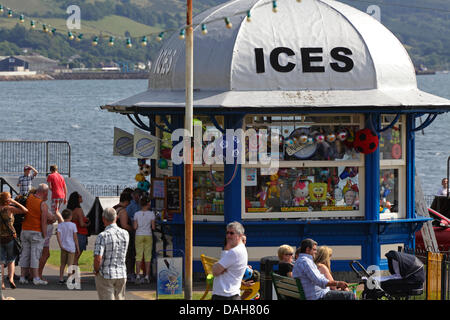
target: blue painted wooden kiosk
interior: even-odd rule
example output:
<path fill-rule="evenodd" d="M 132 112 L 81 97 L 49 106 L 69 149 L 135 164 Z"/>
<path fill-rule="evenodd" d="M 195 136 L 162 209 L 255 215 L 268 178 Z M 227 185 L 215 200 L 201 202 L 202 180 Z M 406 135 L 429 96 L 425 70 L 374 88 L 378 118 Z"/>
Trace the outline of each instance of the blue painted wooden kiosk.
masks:
<path fill-rule="evenodd" d="M 223 133 L 228 129 L 256 132 L 258 138 L 279 134 L 280 140 L 269 140 L 268 154 L 278 162 L 274 169 L 259 161 L 230 162 L 209 164 L 202 162 L 194 165 L 194 270 L 201 272 L 200 254 L 218 257 L 223 246 L 225 225 L 233 220 L 242 222 L 246 230 L 249 261 L 257 267 L 261 257 L 275 255 L 279 245 L 288 244 L 297 247 L 303 238 L 313 238 L 321 245 L 329 245 L 333 250 L 332 267 L 334 271 L 347 271 L 349 260 L 360 260 L 364 266 L 377 265 L 386 270 L 385 253 L 400 246 L 414 247 L 415 234 L 426 220 L 415 215 L 415 133 L 431 124 L 439 114 L 450 111 L 450 101 L 418 90 L 413 65 L 405 49 L 394 35 L 375 19 L 349 6 L 333 0 L 286 0 L 279 4 L 277 13 L 262 0 L 243 0 L 228 2 L 199 14 L 194 20 L 194 116 L 203 128 L 199 140 L 205 140 L 205 132 Z M 137 127 L 162 137 L 184 127 L 185 44 L 175 33 L 163 46 L 158 57 L 153 63 L 147 91 L 101 107 L 106 110 L 126 115 Z M 182 210 L 166 222 L 172 232 L 174 249 L 184 249 L 184 219 Z M 366 127 L 377 133 L 378 143 L 372 153 L 360 153 L 355 147 L 358 135 Z M 171 175 L 183 177 L 183 164 L 171 163 L 170 170 L 162 172 L 153 161 L 153 176 Z M 241 157 L 248 161 L 252 141 L 248 136 Z M 418 116 L 427 117 L 419 127 Z M 251 11 L 251 22 L 245 13 Z M 258 148 L 263 140 L 256 140 Z M 225 27 L 224 18 L 230 23 Z"/>

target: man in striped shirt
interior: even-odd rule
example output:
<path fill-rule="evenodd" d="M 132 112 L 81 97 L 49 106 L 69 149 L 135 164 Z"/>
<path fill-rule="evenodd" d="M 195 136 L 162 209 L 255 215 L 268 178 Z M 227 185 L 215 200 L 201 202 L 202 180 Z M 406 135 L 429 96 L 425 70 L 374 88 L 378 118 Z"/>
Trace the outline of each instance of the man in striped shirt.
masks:
<path fill-rule="evenodd" d="M 311 239 L 305 239 L 301 242 L 300 249 L 300 253 L 294 265 L 292 273 L 292 278 L 299 278 L 300 280 L 307 300 L 355 300 L 355 297 L 352 291 L 330 290 L 330 287 L 336 287 L 339 289 L 345 290 L 349 285 L 343 281 L 330 281 L 322 274 L 321 274 L 313 260 L 317 250 L 317 243 Z"/>
<path fill-rule="evenodd" d="M 32 180 L 37 176 L 38 172 L 35 168 L 30 165 L 26 165 L 24 168 L 24 173 L 23 175 L 19 177 L 17 186 L 20 188 L 19 194 L 24 196 L 28 195 L 28 194 L 32 187 Z M 33 173 L 30 172 L 33 171 Z"/>
<path fill-rule="evenodd" d="M 100 300 L 125 300 L 125 291 L 127 276 L 127 272 L 125 262 L 126 255 L 129 242 L 129 235 L 127 231 L 118 227 L 116 223 L 117 215 L 115 209 L 111 208 L 106 208 L 103 212 L 102 218 L 106 229 L 98 235 L 95 243 L 94 254 L 94 269 L 96 286 L 98 294 Z"/>

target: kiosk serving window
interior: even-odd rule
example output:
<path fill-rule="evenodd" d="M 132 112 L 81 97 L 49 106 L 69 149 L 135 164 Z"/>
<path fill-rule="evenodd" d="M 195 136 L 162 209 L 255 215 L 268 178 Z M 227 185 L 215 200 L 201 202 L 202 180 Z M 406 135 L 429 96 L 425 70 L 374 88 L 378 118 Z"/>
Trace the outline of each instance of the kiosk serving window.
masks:
<path fill-rule="evenodd" d="M 224 174 L 223 170 L 219 171 L 202 170 L 202 172 L 195 168 L 193 181 L 194 193 L 194 215 L 207 216 L 211 215 L 216 216 L 224 216 L 224 190 L 223 186 Z"/>
<path fill-rule="evenodd" d="M 405 195 L 406 193 L 405 188 L 406 184 L 405 171 L 406 166 L 405 159 L 405 135 L 404 116 L 401 116 L 393 126 L 384 131 L 380 132 L 380 138 L 379 142 L 380 150 L 380 219 L 398 219 L 406 217 L 405 205 L 406 203 Z M 395 118 L 395 115 L 381 115 L 381 121 L 382 129 L 390 125 Z"/>
<path fill-rule="evenodd" d="M 403 122 L 401 117 L 398 122 L 390 128 L 384 131 L 380 132 L 379 144 L 380 150 L 380 160 L 404 160 L 403 139 Z M 383 127 L 384 127 L 390 124 L 394 119 L 396 115 L 381 115 L 381 122 Z"/>
<path fill-rule="evenodd" d="M 193 212 L 195 220 L 224 221 L 224 168 L 223 164 L 207 165 L 203 160 L 201 164 L 194 162 L 193 184 L 194 194 Z M 204 148 L 210 141 L 214 141 L 216 136 L 221 135 L 215 125 L 224 126 L 224 116 L 214 116 L 215 124 L 210 117 L 199 115 L 194 115 L 194 125 L 201 126 L 201 134 L 196 133 L 194 137 L 196 143 L 200 143 Z M 206 135 L 211 135 L 211 138 L 204 140 Z"/>
<path fill-rule="evenodd" d="M 267 116 L 248 116 L 245 120 L 245 131 L 254 130 L 258 135 L 257 146 L 254 139 L 246 137 L 246 161 L 243 166 L 243 218 L 251 219 L 272 218 L 337 218 L 364 217 L 362 202 L 364 169 L 363 156 L 354 149 L 352 144 L 355 132 L 364 126 L 360 115 L 311 115 L 291 116 L 269 115 Z M 252 153 L 258 150 L 258 161 L 263 157 L 262 153 L 266 153 L 265 157 L 271 157 L 278 160 L 277 165 L 270 167 L 260 161 L 251 163 Z M 280 136 L 279 143 L 274 146 L 275 140 L 271 139 L 274 132 Z M 267 148 L 259 147 L 267 141 Z"/>

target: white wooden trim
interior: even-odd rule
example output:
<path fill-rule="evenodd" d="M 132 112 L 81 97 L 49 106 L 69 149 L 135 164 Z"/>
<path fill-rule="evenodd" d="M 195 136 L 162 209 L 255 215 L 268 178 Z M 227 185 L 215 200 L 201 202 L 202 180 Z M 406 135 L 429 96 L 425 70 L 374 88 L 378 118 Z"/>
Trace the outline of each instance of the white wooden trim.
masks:
<path fill-rule="evenodd" d="M 380 171 L 386 169 L 393 169 L 398 170 L 398 199 L 399 203 L 398 206 L 399 210 L 398 212 L 382 213 L 379 214 L 380 220 L 399 219 L 406 218 L 406 167 L 398 165 L 399 166 L 385 166 L 380 164 Z M 385 163 L 382 161 L 383 165 Z"/>
<path fill-rule="evenodd" d="M 381 245 L 380 248 L 380 259 L 385 259 L 385 254 L 390 251 L 392 250 L 397 251 L 399 246 L 403 248 L 404 246 L 404 244 L 402 243 L 396 243 L 394 244 L 389 244 Z"/>
<path fill-rule="evenodd" d="M 362 260 L 362 246 L 343 246 L 337 245 L 335 246 L 329 246 L 333 251 L 332 260 Z M 277 256 L 278 246 L 264 247 L 253 247 L 247 246 L 248 258 L 249 261 L 255 261 L 259 262 L 261 258 L 268 256 Z M 222 247 L 213 247 L 193 246 L 193 254 L 194 260 L 200 260 L 200 255 L 204 254 L 211 257 L 219 258 L 222 251 Z"/>

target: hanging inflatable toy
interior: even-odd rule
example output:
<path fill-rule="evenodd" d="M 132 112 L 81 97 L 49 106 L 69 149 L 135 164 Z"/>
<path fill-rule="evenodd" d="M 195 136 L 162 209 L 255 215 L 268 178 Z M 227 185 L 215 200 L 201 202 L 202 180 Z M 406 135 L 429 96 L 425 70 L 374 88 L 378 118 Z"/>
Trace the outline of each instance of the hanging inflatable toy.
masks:
<path fill-rule="evenodd" d="M 331 133 L 326 136 L 326 140 L 331 143 L 335 141 L 336 141 L 336 135 L 333 133 Z"/>
<path fill-rule="evenodd" d="M 298 128 L 300 129 L 295 129 L 287 139 L 291 139 L 295 142 L 291 145 L 287 146 L 286 151 L 285 151 L 288 156 L 292 156 L 298 159 L 304 160 L 309 159 L 316 153 L 318 144 L 314 141 L 313 137 L 309 137 L 309 130 L 304 128 Z"/>
<path fill-rule="evenodd" d="M 320 133 L 316 135 L 315 138 L 316 142 L 321 143 L 325 141 L 325 136 L 321 133 Z"/>
<path fill-rule="evenodd" d="M 361 153 L 366 154 L 370 154 L 374 152 L 377 148 L 379 144 L 379 140 L 377 134 L 376 134 L 371 130 L 369 128 L 365 128 L 365 129 L 360 130 L 355 133 L 355 137 L 353 145 L 356 150 Z"/>
<path fill-rule="evenodd" d="M 160 159 L 159 159 L 157 163 L 158 163 L 158 167 L 161 169 L 166 169 L 168 166 L 168 161 L 166 159 L 162 158 Z"/>
<path fill-rule="evenodd" d="M 400 159 L 402 156 L 402 149 L 400 145 L 401 144 L 394 144 L 392 147 L 391 152 L 392 158 L 395 159 Z"/>
<path fill-rule="evenodd" d="M 149 176 L 151 173 L 151 166 L 147 164 L 143 163 L 145 164 L 142 164 L 139 168 L 139 173 L 145 176 Z"/>
<path fill-rule="evenodd" d="M 150 188 L 150 184 L 149 181 L 145 180 L 143 181 L 138 182 L 138 183 L 137 187 L 145 192 L 148 192 Z"/>
<path fill-rule="evenodd" d="M 306 135 L 301 135 L 298 139 L 298 141 L 302 144 L 304 144 L 308 142 L 308 136 Z"/>
<path fill-rule="evenodd" d="M 346 129 L 341 129 L 338 134 L 337 138 L 341 141 L 344 142 L 348 137 L 348 130 Z"/>
<path fill-rule="evenodd" d="M 150 187 L 150 183 L 146 180 L 144 175 L 142 173 L 138 173 L 135 177 L 135 180 L 138 182 L 137 187 L 138 188 L 146 192 L 148 192 L 148 191 Z"/>
<path fill-rule="evenodd" d="M 145 176 L 143 174 L 139 173 L 137 175 L 136 173 L 135 180 L 138 182 L 140 182 L 145 180 Z"/>

